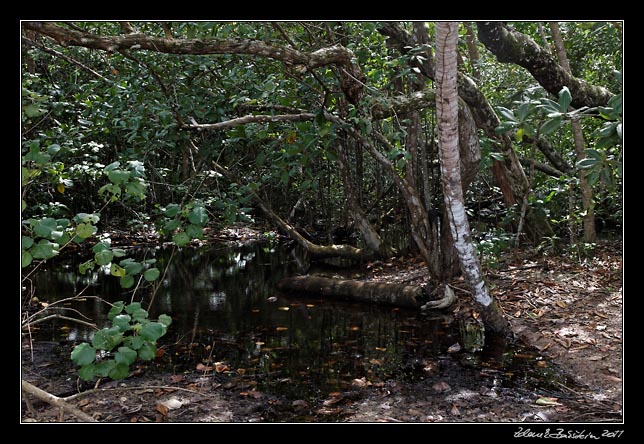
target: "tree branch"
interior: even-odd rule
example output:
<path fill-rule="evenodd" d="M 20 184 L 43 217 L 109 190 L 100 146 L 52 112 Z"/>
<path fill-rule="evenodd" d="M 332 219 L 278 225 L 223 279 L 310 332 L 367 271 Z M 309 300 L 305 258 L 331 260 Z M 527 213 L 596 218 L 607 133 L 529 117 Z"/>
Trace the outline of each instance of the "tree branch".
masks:
<path fill-rule="evenodd" d="M 21 381 L 23 391 L 36 397 L 41 400 L 46 402 L 53 406 L 57 407 L 72 414 L 82 421 L 89 422 L 97 422 L 96 419 L 84 412 L 66 402 L 62 399 L 43 390 L 35 386 L 24 380 Z"/>
<path fill-rule="evenodd" d="M 496 56 L 498 61 L 504 63 L 513 63 L 527 69 L 538 83 L 556 97 L 560 90 L 566 85 L 572 94 L 572 106 L 576 108 L 587 107 L 605 106 L 614 95 L 605 88 L 593 85 L 581 79 L 575 77 L 564 69 L 549 52 L 540 47 L 532 38 L 511 28 L 502 22 L 477 22 L 479 40 Z"/>
<path fill-rule="evenodd" d="M 248 115 L 241 117 L 232 119 L 222 122 L 206 124 L 200 124 L 191 119 L 193 123 L 189 124 L 184 124 L 183 127 L 188 129 L 209 130 L 220 130 L 229 129 L 241 125 L 252 123 L 268 123 L 284 121 L 302 121 L 313 120 L 315 119 L 315 115 L 311 113 L 303 113 L 299 114 L 267 115 Z"/>

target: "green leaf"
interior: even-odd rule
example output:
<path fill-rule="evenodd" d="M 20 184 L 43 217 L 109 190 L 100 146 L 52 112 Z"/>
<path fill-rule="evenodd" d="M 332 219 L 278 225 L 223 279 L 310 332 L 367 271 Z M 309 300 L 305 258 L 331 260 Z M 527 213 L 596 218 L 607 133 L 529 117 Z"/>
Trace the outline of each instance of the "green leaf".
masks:
<path fill-rule="evenodd" d="M 124 302 L 122 301 L 118 301 L 114 303 L 107 316 L 109 321 L 111 321 L 124 310 Z"/>
<path fill-rule="evenodd" d="M 146 342 L 137 350 L 139 359 L 148 361 L 154 359 L 156 355 L 156 345 L 150 342 Z"/>
<path fill-rule="evenodd" d="M 165 314 L 161 314 L 158 319 L 158 323 L 159 322 L 167 327 L 168 326 L 172 323 L 172 318 L 169 316 Z"/>
<path fill-rule="evenodd" d="M 130 258 L 129 258 L 119 262 L 119 265 L 123 267 L 129 275 L 135 275 L 139 273 L 140 273 L 143 268 L 143 266 L 141 263 L 137 262 Z"/>
<path fill-rule="evenodd" d="M 114 263 L 112 263 L 110 267 L 110 274 L 113 276 L 118 277 L 122 277 L 126 275 L 126 273 L 125 269 Z"/>
<path fill-rule="evenodd" d="M 141 329 L 140 335 L 145 339 L 151 341 L 155 341 L 161 337 L 166 333 L 166 328 L 163 324 L 156 322 L 151 322 L 144 325 Z"/>
<path fill-rule="evenodd" d="M 34 259 L 48 259 L 53 257 L 57 255 L 58 251 L 57 249 L 58 245 L 49 241 L 45 239 L 41 239 L 31 250 L 31 254 Z"/>
<path fill-rule="evenodd" d="M 143 200 L 145 197 L 145 188 L 146 186 L 144 182 L 139 179 L 127 182 L 125 189 L 128 195 Z"/>
<path fill-rule="evenodd" d="M 114 326 L 110 328 L 104 328 L 96 332 L 93 337 L 92 342 L 93 346 L 97 349 L 109 351 L 113 349 L 122 342 L 123 336 L 120 330 L 117 326 Z"/>
<path fill-rule="evenodd" d="M 116 161 L 108 165 L 104 168 L 104 172 L 107 173 L 120 167 L 120 162 L 118 161 Z"/>
<path fill-rule="evenodd" d="M 119 364 L 123 364 L 128 366 L 136 360 L 137 356 L 137 352 L 125 346 L 123 346 L 118 348 L 118 351 L 114 355 L 115 361 Z"/>
<path fill-rule="evenodd" d="M 518 122 L 516 117 L 515 116 L 513 111 L 507 108 L 503 107 L 498 107 L 499 114 L 507 121 L 514 122 Z M 503 122 L 506 123 L 510 123 L 508 122 Z"/>
<path fill-rule="evenodd" d="M 106 265 L 110 263 L 112 260 L 114 255 L 113 255 L 112 251 L 108 250 L 103 250 L 95 254 L 94 258 L 97 264 L 103 266 L 101 265 Z"/>
<path fill-rule="evenodd" d="M 87 343 L 82 343 L 74 347 L 71 353 L 71 359 L 76 365 L 80 366 L 84 366 L 94 362 L 96 358 L 96 352 L 95 348 L 91 346 Z"/>
<path fill-rule="evenodd" d="M 23 250 L 26 250 L 30 248 L 34 243 L 34 239 L 30 237 L 26 236 L 22 236 L 21 242 L 21 246 Z"/>
<path fill-rule="evenodd" d="M 83 213 L 79 213 L 72 219 L 77 223 L 88 223 L 97 224 L 100 219 L 99 215 L 92 213 L 93 214 Z"/>
<path fill-rule="evenodd" d="M 180 208 L 178 204 L 172 203 L 166 207 L 164 214 L 168 217 L 173 218 L 178 214 L 179 208 Z"/>
<path fill-rule="evenodd" d="M 136 322 L 140 322 L 148 318 L 148 312 L 144 309 L 141 308 L 132 313 L 132 320 Z"/>
<path fill-rule="evenodd" d="M 164 225 L 163 229 L 165 233 L 169 233 L 173 232 L 176 228 L 178 228 L 180 224 L 180 220 L 176 219 L 172 219 L 174 220 L 169 221 Z"/>
<path fill-rule="evenodd" d="M 31 264 L 32 260 L 33 262 L 33 257 L 30 252 L 26 251 L 22 251 L 21 260 L 21 264 L 22 268 L 26 267 Z"/>
<path fill-rule="evenodd" d="M 139 336 L 129 336 L 125 338 L 124 343 L 126 346 L 134 350 L 137 350 L 141 348 L 141 347 L 144 343 L 144 339 Z"/>
<path fill-rule="evenodd" d="M 63 245 L 67 243 L 70 239 L 70 237 L 67 232 L 55 230 L 50 233 L 50 238 L 59 245 Z"/>
<path fill-rule="evenodd" d="M 56 144 L 52 144 L 47 147 L 47 152 L 51 155 L 53 155 L 59 152 L 61 148 L 60 145 Z"/>
<path fill-rule="evenodd" d="M 560 112 L 563 113 L 567 113 L 572 100 L 571 94 L 569 90 L 566 86 L 564 86 L 559 93 L 559 101 L 558 103 Z"/>
<path fill-rule="evenodd" d="M 515 139 L 517 142 L 521 142 L 523 138 L 524 134 L 524 128 L 520 127 L 522 128 L 517 129 L 517 130 L 515 133 Z"/>
<path fill-rule="evenodd" d="M 124 183 L 128 181 L 130 177 L 130 172 L 125 170 L 124 170 L 114 169 L 116 170 L 112 170 L 107 173 L 109 180 L 114 184 L 118 185 Z"/>
<path fill-rule="evenodd" d="M 125 274 L 127 275 L 121 277 L 120 282 L 120 286 L 125 289 L 131 288 L 134 284 L 134 277 L 129 274 Z"/>
<path fill-rule="evenodd" d="M 158 268 L 151 268 L 147 270 L 146 270 L 143 275 L 145 280 L 149 282 L 156 280 L 160 276 L 160 272 Z"/>
<path fill-rule="evenodd" d="M 173 236 L 173 241 L 177 246 L 181 247 L 187 245 L 190 241 L 190 239 L 188 235 L 184 232 L 179 232 Z"/>
<path fill-rule="evenodd" d="M 131 329 L 130 322 L 132 319 L 131 315 L 125 314 L 120 314 L 116 316 L 115 316 L 112 321 L 113 326 L 118 327 L 119 331 L 121 332 L 125 332 Z"/>
<path fill-rule="evenodd" d="M 189 222 L 196 225 L 204 225 L 208 222 L 209 217 L 204 207 L 198 206 L 193 208 L 191 212 L 189 213 L 188 218 Z"/>
<path fill-rule="evenodd" d="M 84 366 L 79 369 L 79 376 L 82 380 L 86 381 L 90 381 L 93 380 L 96 374 L 96 367 L 94 364 L 90 364 Z"/>
<path fill-rule="evenodd" d="M 110 247 L 110 243 L 103 241 L 96 243 L 92 249 L 92 250 L 94 253 L 98 253 L 104 251 L 109 250 Z"/>
<path fill-rule="evenodd" d="M 34 227 L 34 231 L 37 236 L 46 238 L 50 236 L 51 232 L 57 228 L 57 224 L 55 218 L 44 218 L 36 223 Z"/>
<path fill-rule="evenodd" d="M 498 134 L 503 134 L 511 130 L 516 127 L 516 123 L 507 121 L 506 122 L 502 122 L 500 125 L 495 128 L 495 133 Z"/>
<path fill-rule="evenodd" d="M 186 234 L 192 239 L 201 239 L 203 236 L 203 229 L 201 226 L 197 225 L 190 224 L 186 226 Z"/>
<path fill-rule="evenodd" d="M 112 248 L 112 252 L 114 256 L 115 257 L 122 257 L 126 255 L 126 251 L 123 249 L 118 248 L 114 248 L 113 250 Z"/>
<path fill-rule="evenodd" d="M 76 230 L 76 235 L 81 238 L 83 239 L 88 238 L 92 236 L 96 233 L 97 229 L 95 226 L 88 223 L 81 223 L 77 225 Z"/>
<path fill-rule="evenodd" d="M 114 360 L 110 359 L 111 360 L 105 360 L 100 362 L 96 364 L 95 365 L 94 371 L 97 376 L 105 377 L 109 377 L 109 372 L 116 366 L 116 362 Z"/>
<path fill-rule="evenodd" d="M 95 266 L 95 261 L 91 259 L 85 262 L 84 262 L 79 265 L 79 271 L 81 275 L 85 275 L 88 270 L 93 270 Z"/>
<path fill-rule="evenodd" d="M 132 303 L 128 305 L 125 307 L 125 311 L 130 314 L 132 314 L 136 311 L 142 308 L 141 303 L 139 302 L 132 302 Z"/>
<path fill-rule="evenodd" d="M 117 364 L 109 371 L 108 375 L 111 379 L 116 380 L 118 380 L 126 378 L 129 374 L 129 365 L 121 364 Z"/>
<path fill-rule="evenodd" d="M 543 135 L 547 135 L 551 133 L 560 127 L 562 122 L 562 116 L 559 116 L 554 118 L 550 119 L 543 124 L 540 129 L 540 134 Z"/>
<path fill-rule="evenodd" d="M 530 115 L 532 111 L 532 104 L 528 102 L 524 103 L 523 103 L 518 107 L 517 112 L 517 114 L 516 114 L 519 122 L 525 122 L 526 120 Z"/>

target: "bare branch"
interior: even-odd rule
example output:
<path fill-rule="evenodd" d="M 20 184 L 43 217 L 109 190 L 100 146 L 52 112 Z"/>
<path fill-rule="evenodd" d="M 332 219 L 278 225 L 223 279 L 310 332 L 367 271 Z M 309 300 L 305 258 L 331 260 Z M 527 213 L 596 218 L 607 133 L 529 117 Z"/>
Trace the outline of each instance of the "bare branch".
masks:
<path fill-rule="evenodd" d="M 248 115 L 222 122 L 207 124 L 200 124 L 192 119 L 193 123 L 184 125 L 184 128 L 203 130 L 220 130 L 232 128 L 241 125 L 252 123 L 269 123 L 283 121 L 301 121 L 314 120 L 315 115 L 311 113 L 303 113 L 301 114 L 269 115 Z"/>
<path fill-rule="evenodd" d="M 97 422 L 96 419 L 84 412 L 66 402 L 62 399 L 39 388 L 24 380 L 21 381 L 23 391 L 36 397 L 41 400 L 46 402 L 53 406 L 57 407 L 72 414 L 82 421 L 89 422 Z"/>

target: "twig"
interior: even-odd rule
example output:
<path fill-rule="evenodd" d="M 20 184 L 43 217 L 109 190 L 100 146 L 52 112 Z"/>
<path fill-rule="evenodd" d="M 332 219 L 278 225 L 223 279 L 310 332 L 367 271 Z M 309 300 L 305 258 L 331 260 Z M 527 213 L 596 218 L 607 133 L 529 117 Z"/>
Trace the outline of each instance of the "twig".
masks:
<path fill-rule="evenodd" d="M 78 319 L 66 316 L 59 314 L 53 314 L 42 318 L 40 318 L 34 321 L 31 321 L 26 324 L 29 326 L 34 325 L 52 319 L 61 319 L 70 321 L 82 324 L 90 327 L 95 329 L 99 328 L 95 324 L 91 323 Z"/>
<path fill-rule="evenodd" d="M 51 394 L 33 385 L 26 381 L 22 380 L 22 389 L 23 391 L 36 397 L 41 400 L 46 402 L 51 405 L 59 408 L 63 411 L 67 411 L 83 421 L 90 422 L 97 422 L 96 419 L 86 413 L 71 405 L 64 399 Z"/>
<path fill-rule="evenodd" d="M 95 393 L 113 391 L 122 391 L 155 389 L 168 390 L 176 390 L 183 391 L 195 394 L 206 397 L 210 396 L 210 395 L 193 390 L 179 387 L 151 385 L 152 386 L 139 386 L 125 387 L 103 388 L 91 389 L 60 399 L 66 402 L 72 401 L 83 396 Z"/>

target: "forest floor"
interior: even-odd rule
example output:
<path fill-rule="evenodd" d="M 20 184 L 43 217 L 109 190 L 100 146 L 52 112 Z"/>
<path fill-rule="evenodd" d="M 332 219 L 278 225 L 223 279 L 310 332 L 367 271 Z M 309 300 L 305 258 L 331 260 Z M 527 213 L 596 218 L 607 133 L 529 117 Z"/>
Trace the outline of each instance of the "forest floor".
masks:
<path fill-rule="evenodd" d="M 42 389 L 61 397 L 101 422 L 392 422 L 415 423 L 424 422 L 546 422 L 622 422 L 623 329 L 622 240 L 599 241 L 593 258 L 580 261 L 567 256 L 548 256 L 528 254 L 523 250 L 505 251 L 496 268 L 485 270 L 489 285 L 509 319 L 517 341 L 535 349 L 551 365 L 563 371 L 575 385 L 559 384 L 561 389 L 554 396 L 538 398 L 522 392 L 473 386 L 454 390 L 458 382 L 450 380 L 385 381 L 375 384 L 357 380 L 345 391 L 322 395 L 316 403 L 256 391 L 257 382 L 241 374 L 237 379 L 221 379 L 218 373 L 159 374 L 155 371 L 136 371 L 123 381 L 103 381 L 96 390 L 79 390 L 75 369 L 68 358 L 71 346 L 48 342 L 42 343 L 23 341 L 22 377 Z M 363 270 L 366 279 L 424 285 L 429 280 L 424 264 L 417 258 L 405 257 L 397 260 L 368 263 Z M 60 411 L 41 401 L 32 398 L 29 407 L 22 399 L 21 422 L 60 422 Z M 450 310 L 456 318 L 479 317 L 461 280 L 452 283 L 460 299 Z M 61 420 L 75 423 L 76 418 L 67 412 Z"/>

